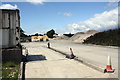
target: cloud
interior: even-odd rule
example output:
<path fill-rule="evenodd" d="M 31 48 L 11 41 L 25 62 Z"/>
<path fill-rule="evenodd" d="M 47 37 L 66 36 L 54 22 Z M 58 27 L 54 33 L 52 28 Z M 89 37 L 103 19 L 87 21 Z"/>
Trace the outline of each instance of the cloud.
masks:
<path fill-rule="evenodd" d="M 26 1 L 31 3 L 34 4 L 41 4 L 46 0 L 26 0 Z"/>
<path fill-rule="evenodd" d="M 67 17 L 72 16 L 72 13 L 68 12 L 67 12 L 63 14 L 65 15 L 63 16 L 69 16 Z"/>
<path fill-rule="evenodd" d="M 72 33 L 81 32 L 83 32 L 89 30 L 95 30 L 102 31 L 110 29 L 113 29 L 118 27 L 118 8 L 115 8 L 115 9 L 108 11 L 102 12 L 104 13 L 95 14 L 94 17 L 88 19 L 84 21 L 78 22 L 79 23 L 68 24 L 68 31 Z"/>
<path fill-rule="evenodd" d="M 116 8 L 114 7 L 118 7 L 118 2 L 108 2 L 108 4 L 104 7 L 109 10 Z"/>
<path fill-rule="evenodd" d="M 116 6 L 114 7 L 118 6 L 118 2 L 110 2 L 106 5 L 109 7 L 113 7 Z"/>
<path fill-rule="evenodd" d="M 5 4 L 4 4 L 0 6 L 0 9 L 18 9 L 17 5 Z"/>

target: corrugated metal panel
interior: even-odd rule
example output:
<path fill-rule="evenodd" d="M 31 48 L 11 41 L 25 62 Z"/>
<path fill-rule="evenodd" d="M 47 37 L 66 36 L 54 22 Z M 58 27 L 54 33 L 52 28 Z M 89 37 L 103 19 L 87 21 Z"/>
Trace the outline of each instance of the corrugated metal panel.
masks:
<path fill-rule="evenodd" d="M 2 24 L 3 22 L 2 28 L 8 28 L 9 26 L 9 14 L 7 13 L 2 13 L 2 22 L 3 20 Z"/>
<path fill-rule="evenodd" d="M 9 46 L 9 29 L 0 29 L 0 33 L 3 33 L 1 34 L 0 35 L 1 37 L 2 35 L 2 48 L 8 48 Z"/>
<path fill-rule="evenodd" d="M 16 21 L 17 17 L 16 19 L 17 15 L 16 12 L 10 12 L 6 13 L 8 12 L 3 12 L 2 15 L 3 15 L 2 20 L 3 18 L 3 28 L 5 28 L 16 29 L 16 23 L 18 26 L 18 22 L 17 24 Z"/>
<path fill-rule="evenodd" d="M 10 29 L 16 29 L 16 23 L 17 25 L 16 20 L 16 12 L 13 13 L 12 11 L 10 14 Z"/>
<path fill-rule="evenodd" d="M 0 10 L 0 28 L 2 28 L 2 16 L 1 13 L 2 15 L 2 10 Z M 0 49 L 2 46 L 2 31 L 0 31 Z"/>
<path fill-rule="evenodd" d="M 2 47 L 0 47 L 1 48 L 15 47 L 17 42 L 16 41 L 16 33 L 15 29 L 0 29 L 0 33 L 3 33 L 1 34 L 0 35 L 1 37 L 2 35 L 2 40 L 1 38 L 2 42 Z"/>
<path fill-rule="evenodd" d="M 16 11 L 16 27 L 20 27 L 20 20 L 19 15 Z"/>
<path fill-rule="evenodd" d="M 15 29 L 16 28 L 15 23 L 15 17 L 14 13 L 11 14 L 10 12 L 10 29 Z"/>
<path fill-rule="evenodd" d="M 16 46 L 16 30 L 14 29 L 9 29 L 9 38 L 10 42 L 9 40 L 9 46 L 12 47 Z"/>
<path fill-rule="evenodd" d="M 2 48 L 2 29 L 0 29 L 0 48 Z"/>

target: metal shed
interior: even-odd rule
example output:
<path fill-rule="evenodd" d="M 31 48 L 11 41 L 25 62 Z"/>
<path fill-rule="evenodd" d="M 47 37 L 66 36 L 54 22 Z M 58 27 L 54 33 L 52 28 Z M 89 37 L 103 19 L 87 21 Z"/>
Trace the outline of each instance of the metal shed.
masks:
<path fill-rule="evenodd" d="M 17 44 L 20 44 L 20 21 L 19 10 L 18 9 L 14 10 L 4 9 L 0 9 L 0 18 L 1 22 L 0 23 L 1 23 L 0 28 L 0 43 L 2 40 L 2 44 L 0 44 L 0 48 L 5 48 L 16 47 Z"/>

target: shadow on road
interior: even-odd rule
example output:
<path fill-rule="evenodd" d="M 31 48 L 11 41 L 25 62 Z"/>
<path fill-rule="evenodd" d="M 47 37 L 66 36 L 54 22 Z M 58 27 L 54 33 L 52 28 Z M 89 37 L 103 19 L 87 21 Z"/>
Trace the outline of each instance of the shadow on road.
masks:
<path fill-rule="evenodd" d="M 40 61 L 47 60 L 45 56 L 41 55 L 28 55 L 27 60 L 28 62 L 33 61 Z"/>

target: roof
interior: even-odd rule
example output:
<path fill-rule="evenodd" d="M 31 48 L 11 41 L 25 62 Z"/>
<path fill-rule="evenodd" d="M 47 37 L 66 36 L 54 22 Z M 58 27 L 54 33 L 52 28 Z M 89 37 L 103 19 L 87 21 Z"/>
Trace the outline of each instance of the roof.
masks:
<path fill-rule="evenodd" d="M 5 11 L 11 11 L 9 12 L 15 11 L 19 13 L 19 9 L 0 9 L 0 10 Z"/>

